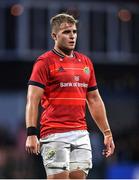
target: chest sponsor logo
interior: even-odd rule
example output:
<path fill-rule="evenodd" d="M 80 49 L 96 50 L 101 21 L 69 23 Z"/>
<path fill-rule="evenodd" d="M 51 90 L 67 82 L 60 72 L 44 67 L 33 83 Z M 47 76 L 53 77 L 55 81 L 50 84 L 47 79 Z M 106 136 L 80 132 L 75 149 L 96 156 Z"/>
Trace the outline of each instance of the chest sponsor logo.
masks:
<path fill-rule="evenodd" d="M 63 82 L 60 82 L 60 87 L 78 87 L 87 88 L 88 86 L 89 85 L 85 83 L 75 82 L 65 82 L 67 83 Z"/>
<path fill-rule="evenodd" d="M 90 74 L 90 70 L 89 67 L 84 67 L 83 71 L 87 74 Z"/>

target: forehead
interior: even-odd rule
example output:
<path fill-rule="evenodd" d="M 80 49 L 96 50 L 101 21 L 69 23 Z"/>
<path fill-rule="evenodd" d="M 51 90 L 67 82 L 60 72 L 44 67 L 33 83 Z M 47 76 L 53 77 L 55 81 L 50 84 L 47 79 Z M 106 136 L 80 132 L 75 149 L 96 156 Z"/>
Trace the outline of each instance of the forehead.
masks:
<path fill-rule="evenodd" d="M 59 28 L 59 30 L 72 29 L 76 29 L 76 24 L 74 24 L 65 22 L 61 24 Z"/>

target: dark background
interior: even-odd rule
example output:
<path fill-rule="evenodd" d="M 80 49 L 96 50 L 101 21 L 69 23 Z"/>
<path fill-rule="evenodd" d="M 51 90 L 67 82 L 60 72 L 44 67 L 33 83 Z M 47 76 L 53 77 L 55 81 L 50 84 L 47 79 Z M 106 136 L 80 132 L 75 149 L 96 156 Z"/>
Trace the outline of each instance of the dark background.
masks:
<path fill-rule="evenodd" d="M 94 166 L 87 178 L 123 178 L 134 179 L 139 178 L 139 110 L 139 43 L 139 0 L 125 1 L 116 0 L 110 1 L 93 1 L 78 0 L 74 1 L 58 0 L 0 0 L 0 178 L 45 178 L 45 174 L 40 156 L 30 156 L 26 154 L 24 146 L 26 137 L 24 112 L 25 114 L 27 83 L 30 76 L 33 64 L 37 57 L 45 51 L 52 49 L 53 45 L 50 35 L 49 19 L 57 13 L 64 12 L 68 12 L 72 14 L 79 20 L 78 30 L 78 41 L 76 49 L 77 50 L 89 56 L 92 60 L 94 64 L 98 86 L 102 97 L 105 103 L 108 117 L 113 133 L 116 146 L 115 154 L 111 158 L 106 159 L 102 156 L 103 142 L 103 137 L 87 111 L 87 120 L 91 141 L 93 148 L 93 160 Z"/>

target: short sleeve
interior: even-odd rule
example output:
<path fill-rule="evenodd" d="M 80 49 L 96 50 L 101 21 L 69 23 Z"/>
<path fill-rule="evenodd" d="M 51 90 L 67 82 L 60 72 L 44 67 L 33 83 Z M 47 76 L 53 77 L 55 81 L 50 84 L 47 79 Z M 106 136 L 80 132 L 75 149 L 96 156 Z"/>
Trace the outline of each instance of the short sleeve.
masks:
<path fill-rule="evenodd" d="M 42 60 L 44 59 L 40 59 L 38 60 L 37 60 L 33 67 L 33 69 L 29 80 L 28 85 L 33 85 L 43 88 L 45 88 L 47 83 L 48 83 L 49 75 L 48 65 L 47 65 L 46 61 Z"/>
<path fill-rule="evenodd" d="M 97 84 L 95 74 L 94 67 L 92 61 L 89 59 L 88 58 L 89 62 L 90 76 L 88 87 L 88 91 L 92 91 L 97 89 Z"/>

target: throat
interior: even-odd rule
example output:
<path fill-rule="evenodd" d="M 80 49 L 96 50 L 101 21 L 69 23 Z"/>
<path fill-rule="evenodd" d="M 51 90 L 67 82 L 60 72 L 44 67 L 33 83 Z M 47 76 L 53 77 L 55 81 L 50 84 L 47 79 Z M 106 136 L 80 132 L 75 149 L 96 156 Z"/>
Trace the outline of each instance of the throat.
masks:
<path fill-rule="evenodd" d="M 65 49 L 54 48 L 58 53 L 64 56 L 73 57 L 74 57 L 74 55 L 73 50 L 69 50 Z"/>

